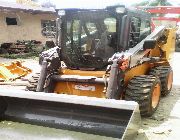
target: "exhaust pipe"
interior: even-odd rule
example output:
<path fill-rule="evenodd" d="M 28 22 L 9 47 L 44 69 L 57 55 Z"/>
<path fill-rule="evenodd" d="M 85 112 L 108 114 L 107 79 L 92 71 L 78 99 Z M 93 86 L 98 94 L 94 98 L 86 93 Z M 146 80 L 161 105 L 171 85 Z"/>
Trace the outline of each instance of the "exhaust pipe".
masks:
<path fill-rule="evenodd" d="M 1 93 L 0 94 L 0 111 L 1 115 L 4 120 L 8 120 L 21 122 L 28 123 L 62 129 L 76 131 L 96 135 L 100 137 L 104 137 L 124 139 L 133 139 L 135 135 L 136 135 L 140 125 L 140 118 L 139 107 L 137 103 L 132 101 L 117 100 L 111 99 L 104 99 L 92 97 L 87 97 L 72 95 L 58 94 L 52 93 L 34 92 L 19 90 L 10 90 L 0 89 Z"/>
<path fill-rule="evenodd" d="M 42 65 L 40 75 L 38 82 L 36 91 L 38 92 L 42 92 L 43 91 L 46 78 L 47 74 L 47 66 L 48 64 L 47 59 L 44 59 L 42 63 Z"/>

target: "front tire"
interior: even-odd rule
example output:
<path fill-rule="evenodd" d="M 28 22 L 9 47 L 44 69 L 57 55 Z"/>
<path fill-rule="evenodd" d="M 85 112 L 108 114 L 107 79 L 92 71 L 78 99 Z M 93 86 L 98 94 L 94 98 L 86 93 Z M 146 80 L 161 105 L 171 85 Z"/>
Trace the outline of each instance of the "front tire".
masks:
<path fill-rule="evenodd" d="M 144 116 L 150 116 L 154 113 L 157 108 L 159 104 L 161 92 L 161 84 L 159 78 L 151 75 L 142 75 L 140 76 L 136 76 L 130 80 L 130 81 L 127 87 L 125 94 L 125 100 L 135 101 L 138 102 L 141 115 Z"/>

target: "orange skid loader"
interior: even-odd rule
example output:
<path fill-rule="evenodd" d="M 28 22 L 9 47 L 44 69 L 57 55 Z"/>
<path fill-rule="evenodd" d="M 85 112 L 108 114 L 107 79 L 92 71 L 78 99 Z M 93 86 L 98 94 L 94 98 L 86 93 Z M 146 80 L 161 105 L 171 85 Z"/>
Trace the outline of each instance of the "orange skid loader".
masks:
<path fill-rule="evenodd" d="M 1 117 L 6 120 L 14 120 L 22 122 L 29 122 L 42 125 L 86 133 L 96 135 L 98 139 L 112 138 L 121 139 L 133 139 L 140 125 L 140 114 L 143 116 L 151 116 L 157 108 L 161 97 L 169 94 L 172 86 L 172 77 L 173 73 L 168 60 L 175 44 L 175 31 L 164 27 L 159 27 L 151 33 L 150 22 L 150 15 L 142 11 L 133 9 L 128 9 L 123 6 L 114 6 L 103 9 L 67 9 L 59 11 L 59 19 L 57 19 L 57 26 L 56 47 L 44 52 L 40 56 L 41 72 L 32 76 L 27 87 L 27 91 L 20 90 L 16 91 L 1 89 L 0 96 Z M 62 62 L 65 63 L 62 67 Z"/>

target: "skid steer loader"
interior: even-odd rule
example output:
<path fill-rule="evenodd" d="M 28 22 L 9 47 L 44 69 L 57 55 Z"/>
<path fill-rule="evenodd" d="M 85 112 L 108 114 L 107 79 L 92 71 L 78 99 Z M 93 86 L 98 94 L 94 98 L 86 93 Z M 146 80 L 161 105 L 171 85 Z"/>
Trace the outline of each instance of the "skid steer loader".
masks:
<path fill-rule="evenodd" d="M 41 71 L 29 79 L 28 91 L 4 90 L 0 90 L 0 104 L 1 108 L 0 112 L 3 119 L 7 119 L 23 122 L 32 122 L 44 125 L 50 127 L 55 127 L 97 135 L 99 139 L 110 138 L 127 139 L 133 139 L 137 131 L 140 124 L 140 115 L 149 116 L 157 109 L 159 103 L 160 97 L 169 94 L 172 86 L 172 79 L 173 73 L 168 60 L 175 44 L 175 32 L 170 29 L 165 29 L 165 27 L 159 27 L 151 33 L 150 24 L 150 15 L 143 11 L 132 9 L 128 9 L 123 6 L 113 6 L 103 9 L 67 9 L 58 11 L 59 17 L 57 20 L 57 47 L 53 48 L 42 53 L 40 57 L 39 61 L 42 66 Z"/>

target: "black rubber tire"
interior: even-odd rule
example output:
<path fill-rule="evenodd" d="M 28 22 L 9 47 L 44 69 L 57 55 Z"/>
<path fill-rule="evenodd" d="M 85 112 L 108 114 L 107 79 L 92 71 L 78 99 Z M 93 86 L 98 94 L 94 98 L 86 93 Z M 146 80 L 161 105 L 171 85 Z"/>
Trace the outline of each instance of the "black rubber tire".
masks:
<path fill-rule="evenodd" d="M 28 83 L 29 82 L 27 86 L 26 85 L 26 90 L 31 91 L 36 91 L 37 86 L 40 75 L 40 73 L 34 73 L 36 74 L 32 75 L 32 77 L 28 79 Z"/>
<path fill-rule="evenodd" d="M 149 74 L 151 75 L 158 76 L 160 79 L 162 88 L 161 93 L 162 96 L 165 96 L 169 94 L 171 90 L 172 86 L 172 84 L 170 89 L 168 89 L 168 78 L 170 73 L 173 72 L 171 66 L 157 66 L 159 67 L 155 67 L 150 70 Z"/>
<path fill-rule="evenodd" d="M 131 101 L 135 101 L 138 102 L 141 115 L 142 116 L 150 116 L 154 113 L 157 108 L 159 104 L 160 98 L 160 92 L 159 94 L 159 98 L 156 106 L 154 107 L 153 108 L 152 101 L 152 95 L 156 85 L 159 84 L 160 86 L 160 91 L 161 89 L 161 84 L 159 78 L 151 75 L 143 75 L 139 76 L 136 76 L 130 80 L 126 89 L 125 96 L 125 100 Z"/>

